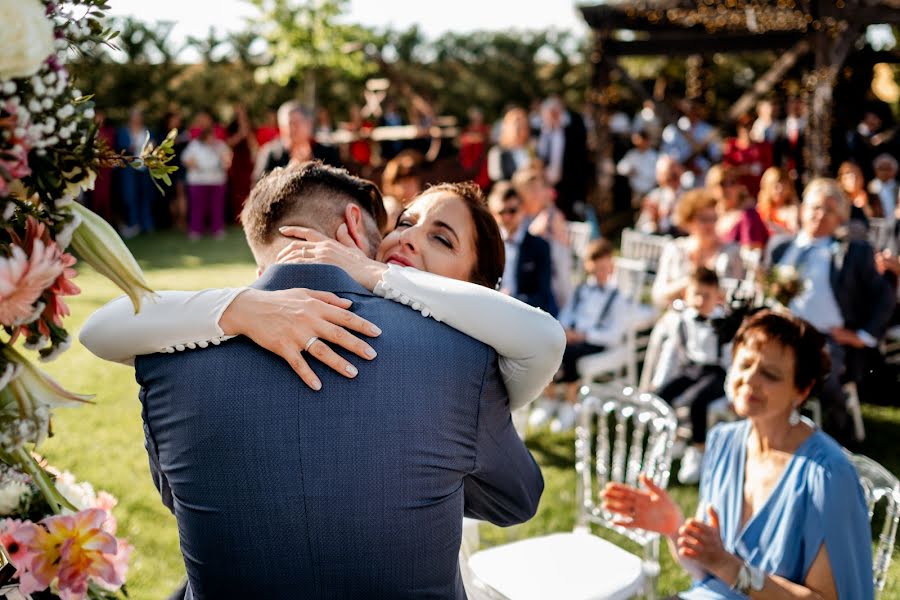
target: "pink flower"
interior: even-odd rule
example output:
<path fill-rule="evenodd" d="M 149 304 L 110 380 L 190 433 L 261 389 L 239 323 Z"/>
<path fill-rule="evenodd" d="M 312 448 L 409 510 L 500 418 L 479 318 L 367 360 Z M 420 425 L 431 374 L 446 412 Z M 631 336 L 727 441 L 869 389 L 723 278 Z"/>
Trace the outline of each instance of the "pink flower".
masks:
<path fill-rule="evenodd" d="M 104 524 L 110 516 L 102 509 L 89 509 L 70 515 L 53 516 L 43 519 L 38 525 L 28 522 L 23 523 L 13 530 L 11 544 L 23 546 L 25 554 L 19 562 L 14 562 L 20 578 L 20 592 L 27 594 L 46 589 L 56 580 L 60 597 L 64 600 L 81 600 L 86 596 L 89 582 L 93 581 L 110 590 L 118 589 L 124 583 L 131 546 L 104 530 Z"/>
<path fill-rule="evenodd" d="M 7 326 L 18 326 L 34 320 L 37 316 L 34 306 L 44 292 L 59 276 L 63 272 L 64 268 L 59 256 L 59 251 L 55 244 L 48 246 L 41 240 L 35 238 L 29 257 L 21 247 L 12 244 L 12 254 L 7 258 L 0 258 L 0 324 Z"/>

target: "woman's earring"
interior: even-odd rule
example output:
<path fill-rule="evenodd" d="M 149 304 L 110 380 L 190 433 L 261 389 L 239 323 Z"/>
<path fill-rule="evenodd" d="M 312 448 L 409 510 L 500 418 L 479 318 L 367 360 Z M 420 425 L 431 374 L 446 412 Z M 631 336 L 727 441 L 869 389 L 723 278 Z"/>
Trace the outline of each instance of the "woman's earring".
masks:
<path fill-rule="evenodd" d="M 790 414 L 788 421 L 791 426 L 796 426 L 800 423 L 801 417 L 797 405 L 794 405 Z"/>

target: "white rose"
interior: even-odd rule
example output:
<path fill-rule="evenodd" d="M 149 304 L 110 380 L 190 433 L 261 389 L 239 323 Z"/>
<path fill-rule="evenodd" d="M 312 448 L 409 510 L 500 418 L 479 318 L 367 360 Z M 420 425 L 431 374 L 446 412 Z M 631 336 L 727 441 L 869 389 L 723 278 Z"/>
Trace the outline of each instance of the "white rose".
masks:
<path fill-rule="evenodd" d="M 54 51 L 55 45 L 53 24 L 46 14 L 45 5 L 38 0 L 0 0 L 0 38 L 4 41 L 3 46 L 4 50 L 0 55 L 0 79 L 22 78 L 30 76 L 39 70 L 44 62 Z"/>
<path fill-rule="evenodd" d="M 18 508 L 21 498 L 29 489 L 26 484 L 18 481 L 10 481 L 0 487 L 0 515 L 10 515 Z"/>

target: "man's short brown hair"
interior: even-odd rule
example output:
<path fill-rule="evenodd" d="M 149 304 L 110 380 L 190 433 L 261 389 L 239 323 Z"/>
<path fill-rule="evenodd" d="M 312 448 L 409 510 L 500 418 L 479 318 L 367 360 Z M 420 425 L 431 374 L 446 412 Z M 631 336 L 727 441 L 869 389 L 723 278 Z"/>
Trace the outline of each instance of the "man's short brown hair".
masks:
<path fill-rule="evenodd" d="M 297 218 L 307 227 L 326 226 L 342 217 L 344 209 L 350 201 L 356 204 L 374 221 L 376 235 L 386 223 L 386 215 L 380 191 L 372 182 L 352 175 L 346 170 L 326 165 L 319 161 L 309 161 L 295 166 L 275 169 L 261 179 L 254 187 L 241 212 L 241 219 L 248 243 L 255 255 L 273 242 L 281 226 L 288 224 L 288 219 Z"/>
<path fill-rule="evenodd" d="M 585 258 L 588 260 L 595 261 L 603 258 L 612 257 L 614 254 L 614 247 L 606 238 L 600 238 L 592 241 L 587 245 L 585 252 Z"/>

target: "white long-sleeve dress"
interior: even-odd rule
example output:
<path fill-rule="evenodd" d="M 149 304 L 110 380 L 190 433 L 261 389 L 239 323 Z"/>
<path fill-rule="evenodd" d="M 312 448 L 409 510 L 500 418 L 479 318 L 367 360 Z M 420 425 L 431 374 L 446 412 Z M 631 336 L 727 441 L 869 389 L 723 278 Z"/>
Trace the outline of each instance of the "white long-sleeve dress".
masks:
<path fill-rule="evenodd" d="M 559 367 L 566 342 L 563 328 L 552 316 L 506 295 L 472 283 L 446 278 L 411 268 L 391 264 L 374 290 L 375 294 L 407 305 L 424 315 L 444 323 L 494 348 L 499 358 L 499 369 L 508 392 L 511 410 L 518 409 L 536 399 L 550 382 Z M 146 302 L 139 314 L 134 314 L 130 300 L 125 295 L 113 300 L 92 314 L 82 328 L 78 338 L 98 358 L 131 365 L 135 356 L 160 352 L 174 352 L 216 345 L 228 339 L 219 325 L 220 318 L 235 297 L 248 288 L 218 288 L 199 291 L 162 291 L 154 301 Z"/>

